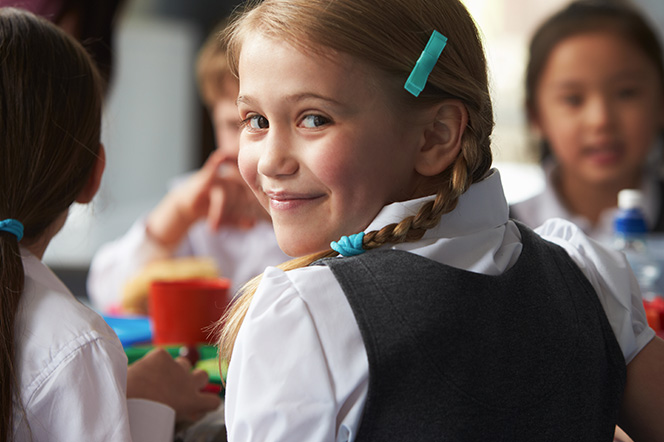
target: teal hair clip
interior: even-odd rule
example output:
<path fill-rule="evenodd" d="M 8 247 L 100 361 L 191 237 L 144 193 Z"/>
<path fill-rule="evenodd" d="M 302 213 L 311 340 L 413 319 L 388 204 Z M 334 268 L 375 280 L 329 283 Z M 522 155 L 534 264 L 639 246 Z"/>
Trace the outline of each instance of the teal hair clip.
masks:
<path fill-rule="evenodd" d="M 330 247 L 337 252 L 342 255 L 347 257 L 361 254 L 365 252 L 363 245 L 364 231 L 356 234 L 350 235 L 350 237 L 346 236 L 342 236 L 339 241 L 335 241 L 331 242 Z"/>
<path fill-rule="evenodd" d="M 1 221 L 0 222 L 0 231 L 4 231 L 12 234 L 16 236 L 18 242 L 22 239 L 24 231 L 24 227 L 18 220 L 12 219 L 6 219 Z"/>
<path fill-rule="evenodd" d="M 425 48 L 421 54 L 406 82 L 404 88 L 417 98 L 425 86 L 429 76 L 438 60 L 447 42 L 447 38 L 437 31 L 434 30 Z"/>

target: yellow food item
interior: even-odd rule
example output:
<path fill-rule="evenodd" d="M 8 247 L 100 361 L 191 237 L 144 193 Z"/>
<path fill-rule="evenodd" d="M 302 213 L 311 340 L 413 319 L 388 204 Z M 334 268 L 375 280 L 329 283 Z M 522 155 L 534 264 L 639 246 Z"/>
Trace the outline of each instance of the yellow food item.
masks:
<path fill-rule="evenodd" d="M 133 277 L 126 282 L 121 293 L 121 307 L 126 313 L 143 314 L 148 314 L 148 297 L 150 285 L 153 281 L 162 280 L 173 280 L 197 278 L 210 278 L 219 277 L 220 273 L 216 263 L 212 258 L 200 257 L 183 257 L 156 261 L 148 264 Z"/>

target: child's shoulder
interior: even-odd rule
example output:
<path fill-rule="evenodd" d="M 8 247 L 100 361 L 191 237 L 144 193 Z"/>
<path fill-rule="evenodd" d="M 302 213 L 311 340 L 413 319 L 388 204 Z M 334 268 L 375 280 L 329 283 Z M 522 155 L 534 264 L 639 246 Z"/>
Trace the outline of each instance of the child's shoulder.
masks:
<path fill-rule="evenodd" d="M 280 323 L 305 322 L 312 322 L 316 328 L 323 327 L 333 318 L 343 316 L 348 308 L 344 293 L 329 267 L 322 265 L 314 265 L 287 271 L 274 267 L 268 267 L 263 274 L 260 284 L 252 300 L 245 323 L 257 321 L 265 325 L 267 318 L 272 318 Z"/>
<path fill-rule="evenodd" d="M 313 265 L 285 271 L 275 267 L 268 267 L 263 274 L 257 294 L 258 298 L 266 298 L 267 301 L 272 301 L 277 298 L 299 298 L 306 302 L 312 292 L 319 294 L 330 291 L 335 284 L 329 284 L 336 281 L 332 273 L 328 267 L 323 265 Z"/>
<path fill-rule="evenodd" d="M 575 224 L 567 219 L 556 217 L 550 217 L 534 229 L 540 236 L 554 240 L 565 241 L 575 243 L 575 244 L 582 243 L 589 239 L 581 229 Z"/>
<path fill-rule="evenodd" d="M 87 346 L 94 345 L 103 347 L 104 353 L 122 356 L 123 352 L 122 347 L 115 333 L 97 313 L 77 300 L 58 278 L 44 265 L 37 261 L 27 263 L 24 289 L 15 328 L 18 345 L 19 366 L 38 371 L 65 361 Z"/>
<path fill-rule="evenodd" d="M 544 239 L 560 246 L 564 249 L 582 270 L 589 268 L 598 270 L 603 269 L 614 268 L 624 270 L 624 259 L 619 253 L 612 249 L 607 245 L 599 242 L 587 236 L 581 228 L 572 222 L 561 218 L 549 218 L 542 224 L 534 229 L 537 234 Z"/>

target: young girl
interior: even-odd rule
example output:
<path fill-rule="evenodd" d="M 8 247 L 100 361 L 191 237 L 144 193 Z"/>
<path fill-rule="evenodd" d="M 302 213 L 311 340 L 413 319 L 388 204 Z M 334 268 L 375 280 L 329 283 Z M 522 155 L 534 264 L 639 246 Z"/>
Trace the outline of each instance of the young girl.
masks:
<path fill-rule="evenodd" d="M 209 36 L 198 57 L 197 72 L 199 91 L 212 117 L 217 147 L 200 170 L 181 179 L 149 214 L 137 220 L 124 236 L 103 246 L 95 255 L 91 264 L 87 285 L 89 297 L 101 310 L 108 310 L 118 303 L 128 307 L 128 301 L 118 299 L 126 282 L 148 263 L 166 258 L 187 256 L 212 257 L 223 275 L 231 279 L 233 294 L 246 281 L 263 271 L 266 266 L 278 264 L 288 259 L 278 246 L 270 219 L 240 176 L 237 166 L 239 134 L 239 119 L 235 101 L 238 93 L 237 79 L 231 75 L 226 58 L 225 47 L 221 45 L 219 32 L 215 31 Z M 140 304 L 133 303 L 133 313 L 145 313 Z"/>
<path fill-rule="evenodd" d="M 581 1 L 571 4 L 544 22 L 532 38 L 526 76 L 526 104 L 528 119 L 541 141 L 543 164 L 548 182 L 543 192 L 512 207 L 512 215 L 532 227 L 540 226 L 547 218 L 558 217 L 571 220 L 590 236 L 603 241 L 612 235 L 618 192 L 626 188 L 641 189 L 645 196 L 645 211 L 652 231 L 664 232 L 664 209 L 661 202 L 664 194 L 664 183 L 661 179 L 661 136 L 664 125 L 664 69 L 661 47 L 655 32 L 637 11 L 628 6 Z"/>
<path fill-rule="evenodd" d="M 75 202 L 88 203 L 96 193 L 104 168 L 104 150 L 100 143 L 102 100 L 102 82 L 90 58 L 80 44 L 50 22 L 18 9 L 2 8 L 0 14 L 0 229 L 0 441 L 27 440 L 36 441 L 155 440 L 172 440 L 174 420 L 194 419 L 219 405 L 219 397 L 199 392 L 208 380 L 205 372 L 191 369 L 184 358 L 175 362 L 164 350 L 153 352 L 127 370 L 127 358 L 117 337 L 99 316 L 80 303 L 41 261 L 49 242 L 65 222 L 69 206 Z"/>
<path fill-rule="evenodd" d="M 345 440 L 485 440 L 492 437 L 509 441 L 611 440 L 617 419 L 645 440 L 663 440 L 664 430 L 659 413 L 663 399 L 664 345 L 647 326 L 637 286 L 622 257 L 590 241 L 570 223 L 560 220 L 545 224 L 537 233 L 510 221 L 498 171 L 490 170 L 492 115 L 483 50 L 473 20 L 460 2 L 449 0 L 263 0 L 239 15 L 228 34 L 229 53 L 240 82 L 238 105 L 243 123 L 239 159 L 241 173 L 272 217 L 280 248 L 297 259 L 279 268 L 268 268 L 259 280 L 248 285 L 222 324 L 221 348 L 230 359 L 225 407 L 229 441 Z"/>

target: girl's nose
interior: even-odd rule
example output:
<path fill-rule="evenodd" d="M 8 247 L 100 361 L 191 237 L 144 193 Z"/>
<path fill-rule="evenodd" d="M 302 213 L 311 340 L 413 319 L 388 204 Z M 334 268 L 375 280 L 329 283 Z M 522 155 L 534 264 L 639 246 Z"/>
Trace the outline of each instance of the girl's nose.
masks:
<path fill-rule="evenodd" d="M 606 97 L 598 96 L 589 100 L 586 115 L 588 124 L 594 128 L 600 128 L 609 127 L 613 120 L 613 109 L 611 100 Z"/>
<path fill-rule="evenodd" d="M 266 137 L 264 146 L 260 154 L 257 170 L 260 174 L 269 177 L 280 177 L 289 176 L 295 174 L 299 168 L 298 162 L 287 139 L 283 137 L 279 137 L 276 131 L 271 133 Z"/>

